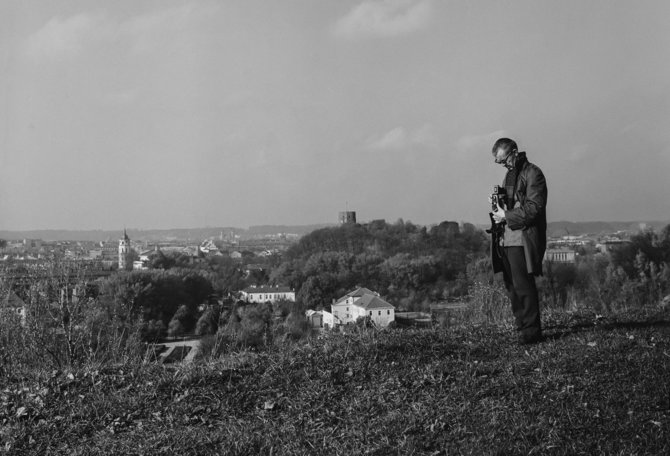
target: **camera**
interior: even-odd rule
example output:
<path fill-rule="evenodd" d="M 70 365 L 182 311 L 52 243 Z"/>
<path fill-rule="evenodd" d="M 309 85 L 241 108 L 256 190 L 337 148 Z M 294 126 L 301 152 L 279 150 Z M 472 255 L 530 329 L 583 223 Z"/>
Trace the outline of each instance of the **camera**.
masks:
<path fill-rule="evenodd" d="M 492 211 L 496 211 L 499 205 L 504 208 L 506 201 L 506 193 L 504 188 L 500 186 L 496 185 L 493 188 L 493 192 L 491 196 L 491 205 Z"/>

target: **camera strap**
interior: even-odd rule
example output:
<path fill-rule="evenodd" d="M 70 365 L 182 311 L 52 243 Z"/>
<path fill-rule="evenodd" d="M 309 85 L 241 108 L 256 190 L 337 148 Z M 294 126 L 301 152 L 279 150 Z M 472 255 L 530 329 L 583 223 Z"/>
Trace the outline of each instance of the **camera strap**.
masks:
<path fill-rule="evenodd" d="M 525 152 L 521 152 L 517 157 L 516 163 L 513 169 L 508 171 L 505 177 L 505 182 L 504 182 L 507 198 L 507 209 L 513 209 L 515 205 L 515 201 L 516 191 L 518 180 L 520 172 L 524 165 L 527 161 L 525 154 Z"/>
<path fill-rule="evenodd" d="M 513 169 L 508 171 L 505 177 L 505 183 L 504 183 L 506 194 L 507 210 L 514 208 L 515 200 L 515 193 L 516 185 L 518 177 L 518 173 L 516 167 Z"/>

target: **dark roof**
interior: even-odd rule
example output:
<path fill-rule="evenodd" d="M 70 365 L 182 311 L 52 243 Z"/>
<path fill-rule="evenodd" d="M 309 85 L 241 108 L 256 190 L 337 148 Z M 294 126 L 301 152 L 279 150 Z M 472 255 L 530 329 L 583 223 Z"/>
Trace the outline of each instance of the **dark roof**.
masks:
<path fill-rule="evenodd" d="M 354 301 L 354 305 L 361 307 L 367 310 L 372 309 L 381 308 L 392 309 L 396 308 L 376 295 L 367 294 Z"/>
<path fill-rule="evenodd" d="M 262 286 L 258 287 L 248 287 L 241 291 L 248 293 L 282 293 L 293 292 L 292 288 L 285 286 Z"/>
<path fill-rule="evenodd" d="M 368 289 L 363 287 L 360 287 L 355 290 L 338 299 L 336 303 L 337 304 L 343 301 L 344 301 L 350 297 L 360 297 L 366 295 L 371 295 L 375 296 L 378 295 L 374 292 Z"/>
<path fill-rule="evenodd" d="M 0 301 L 0 307 L 17 308 L 25 306 L 25 302 L 20 298 L 12 291 L 9 291 L 5 297 Z"/>

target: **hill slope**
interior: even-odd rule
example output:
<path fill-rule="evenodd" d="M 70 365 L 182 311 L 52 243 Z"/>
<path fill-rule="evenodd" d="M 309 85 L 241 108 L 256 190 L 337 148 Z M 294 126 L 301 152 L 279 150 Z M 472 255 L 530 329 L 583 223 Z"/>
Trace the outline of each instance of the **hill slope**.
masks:
<path fill-rule="evenodd" d="M 462 326 L 435 330 L 394 330 L 346 335 L 326 334 L 305 344 L 259 354 L 247 353 L 209 364 L 167 368 L 149 365 L 130 371 L 119 368 L 59 374 L 31 383 L 6 383 L 0 388 L 1 451 L 25 454 L 348 454 L 670 454 L 670 312 L 657 309 L 605 318 L 591 314 L 560 313 L 546 317 L 547 342 L 522 348 L 514 343 L 509 325 Z"/>

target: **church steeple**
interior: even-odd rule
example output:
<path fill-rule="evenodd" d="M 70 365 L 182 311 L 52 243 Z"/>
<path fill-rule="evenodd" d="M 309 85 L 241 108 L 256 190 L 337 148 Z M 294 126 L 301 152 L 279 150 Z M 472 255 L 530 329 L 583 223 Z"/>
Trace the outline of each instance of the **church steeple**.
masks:
<path fill-rule="evenodd" d="M 119 240 L 118 257 L 118 262 L 119 270 L 123 270 L 127 269 L 128 254 L 130 251 L 130 239 L 128 235 L 125 227 L 124 226 L 123 238 Z"/>

